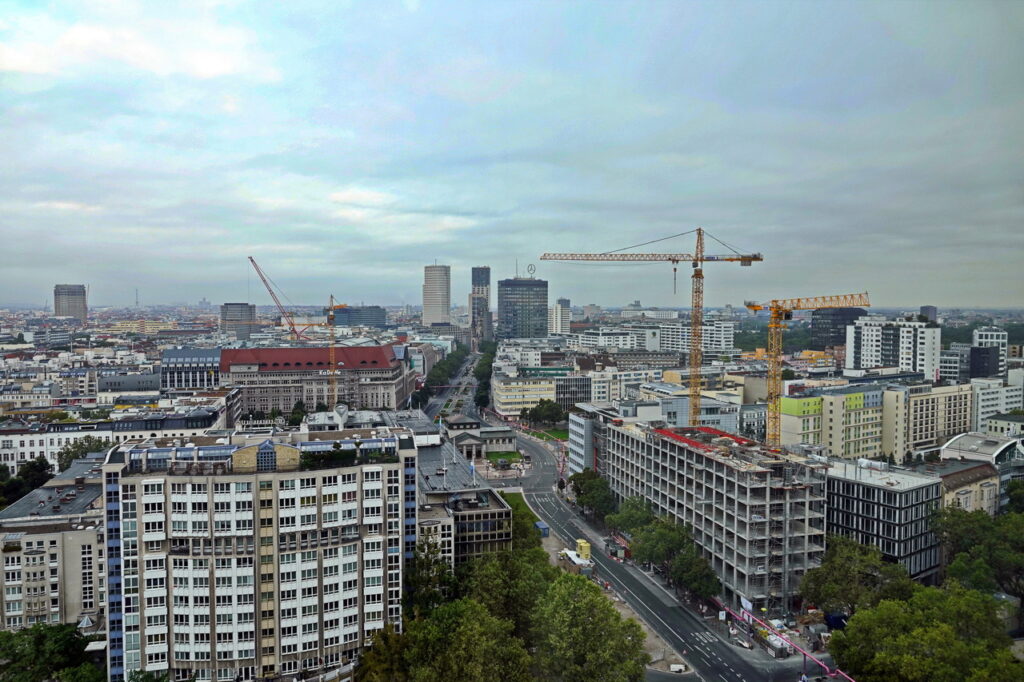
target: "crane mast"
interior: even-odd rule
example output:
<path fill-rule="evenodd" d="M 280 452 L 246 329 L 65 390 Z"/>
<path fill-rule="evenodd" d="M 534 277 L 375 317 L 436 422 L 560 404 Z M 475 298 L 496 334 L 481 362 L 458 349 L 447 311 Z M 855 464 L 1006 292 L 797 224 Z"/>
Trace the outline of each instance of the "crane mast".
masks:
<path fill-rule="evenodd" d="M 766 443 L 772 447 L 779 447 L 781 443 L 782 351 L 783 332 L 786 327 L 786 321 L 792 319 L 792 312 L 796 310 L 808 310 L 870 306 L 868 292 L 856 294 L 785 299 L 774 299 L 766 303 L 746 302 L 745 306 L 754 313 L 768 308 L 770 314 L 768 332 L 767 418 Z"/>
<path fill-rule="evenodd" d="M 691 280 L 692 289 L 691 306 L 689 364 L 689 422 L 691 426 L 700 426 L 700 403 L 702 384 L 703 291 L 704 287 L 703 263 L 711 262 L 738 262 L 742 266 L 749 266 L 754 262 L 764 261 L 760 253 L 748 254 L 735 253 L 727 254 L 704 254 L 704 240 L 705 230 L 696 227 L 696 247 L 693 254 L 685 253 L 543 253 L 540 260 L 597 262 L 601 261 L 620 262 L 667 262 L 673 264 L 673 274 L 679 262 L 692 262 L 693 270 Z"/>

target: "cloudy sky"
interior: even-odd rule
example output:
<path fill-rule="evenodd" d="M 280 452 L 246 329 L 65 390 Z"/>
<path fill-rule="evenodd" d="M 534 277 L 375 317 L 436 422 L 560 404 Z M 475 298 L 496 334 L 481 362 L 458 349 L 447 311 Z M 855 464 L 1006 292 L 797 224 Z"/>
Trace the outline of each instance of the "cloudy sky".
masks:
<path fill-rule="evenodd" d="M 258 2 L 93 0 L 0 2 L 0 303 L 42 303 L 57 282 L 89 283 L 94 304 L 129 305 L 138 286 L 143 303 L 195 300 L 270 302 L 245 258 L 252 254 L 295 303 L 322 303 L 330 292 L 345 302 L 420 303 L 423 265 L 436 261 L 453 265 L 453 301 L 464 301 L 472 265 L 490 264 L 496 280 L 534 263 L 554 296 L 569 296 L 575 303 L 687 305 L 686 271 L 674 296 L 670 266 L 608 266 L 539 262 L 543 251 L 607 251 L 702 226 L 739 250 L 764 253 L 765 261 L 746 269 L 730 263 L 707 266 L 706 299 L 711 306 L 757 298 L 869 291 L 877 305 L 1021 305 L 1024 288 L 1024 2 L 750 2 L 337 2 Z M 647 248 L 690 252 L 690 236 Z"/>

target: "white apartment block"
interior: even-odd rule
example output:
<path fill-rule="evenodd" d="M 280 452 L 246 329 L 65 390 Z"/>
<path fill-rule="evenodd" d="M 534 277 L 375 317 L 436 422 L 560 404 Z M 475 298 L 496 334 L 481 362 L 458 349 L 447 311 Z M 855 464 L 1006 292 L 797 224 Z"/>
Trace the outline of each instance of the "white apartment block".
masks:
<path fill-rule="evenodd" d="M 725 601 L 738 607 L 745 598 L 758 608 L 788 610 L 804 572 L 819 565 L 825 550 L 825 465 L 809 459 L 770 451 L 754 442 L 711 429 L 653 429 L 637 423 L 620 425 L 607 424 L 600 457 L 610 487 L 620 501 L 638 495 L 650 503 L 654 512 L 691 527 L 697 545 L 722 581 Z"/>
<path fill-rule="evenodd" d="M 98 466 L 102 460 L 78 460 L 69 470 L 0 511 L 0 548 L 3 558 L 3 583 L 0 595 L 0 630 L 16 630 L 33 626 L 38 623 L 84 625 L 81 629 L 86 635 L 105 631 L 105 557 L 103 499 Z"/>
<path fill-rule="evenodd" d="M 424 326 L 429 326 L 436 323 L 446 324 L 450 322 L 451 299 L 450 297 L 451 283 L 450 265 L 431 265 L 424 268 L 423 300 L 422 316 L 421 321 Z"/>
<path fill-rule="evenodd" d="M 972 337 L 972 345 L 983 347 L 998 347 L 1000 355 L 999 372 L 1000 376 L 1005 376 L 1007 369 L 1008 339 L 1008 332 L 1000 328 L 991 326 L 987 326 L 973 330 Z"/>
<path fill-rule="evenodd" d="M 548 308 L 548 334 L 555 336 L 565 336 L 570 334 L 571 308 L 567 305 L 556 303 L 556 305 Z"/>
<path fill-rule="evenodd" d="M 403 551 L 415 542 L 416 504 L 415 448 L 411 433 L 398 430 L 360 441 L 362 463 L 339 466 L 309 464 L 303 455 L 314 451 L 332 453 L 332 443 L 315 441 L 295 446 L 266 440 L 258 444 L 175 447 L 162 443 L 126 443 L 109 453 L 103 467 L 106 514 L 107 563 L 108 671 L 110 682 L 123 682 L 134 669 L 167 673 L 170 680 L 244 680 L 346 673 L 375 632 L 391 621 L 400 629 Z M 356 447 L 350 433 L 337 440 L 349 453 Z"/>
<path fill-rule="evenodd" d="M 971 430 L 974 392 L 970 385 L 959 385 L 934 387 L 929 384 L 912 386 L 889 385 L 884 391 L 883 404 L 882 455 L 893 455 L 898 462 L 908 455 L 913 456 L 936 450 L 952 436 Z"/>
<path fill-rule="evenodd" d="M 1006 383 L 1000 379 L 986 378 L 976 378 L 971 380 L 971 386 L 973 390 L 973 413 L 970 431 L 983 431 L 989 418 L 997 414 L 1008 412 L 1012 410 L 1024 408 L 1024 389 L 1021 385 Z"/>
<path fill-rule="evenodd" d="M 716 320 L 712 322 L 706 322 L 702 327 L 702 350 L 708 354 L 728 354 L 735 350 L 734 338 L 735 334 L 735 326 L 733 322 Z M 689 352 L 691 345 L 691 328 L 689 323 L 683 322 L 672 324 L 660 324 L 661 342 L 659 350 L 679 352 Z"/>
<path fill-rule="evenodd" d="M 881 316 L 866 316 L 856 320 L 853 325 L 847 326 L 845 365 L 846 369 L 857 370 L 884 367 L 897 367 L 905 371 L 922 373 L 927 381 L 934 381 L 939 377 L 941 342 L 941 329 L 937 324 L 906 320 L 888 320 Z"/>

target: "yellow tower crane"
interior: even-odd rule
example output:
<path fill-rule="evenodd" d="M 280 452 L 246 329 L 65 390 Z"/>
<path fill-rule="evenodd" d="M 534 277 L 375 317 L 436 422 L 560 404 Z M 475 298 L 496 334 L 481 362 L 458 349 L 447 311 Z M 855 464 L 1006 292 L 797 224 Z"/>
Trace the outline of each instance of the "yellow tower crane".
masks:
<path fill-rule="evenodd" d="M 766 303 L 746 302 L 746 307 L 753 312 L 768 309 L 770 313 L 768 340 L 767 415 L 766 443 L 772 447 L 779 447 L 781 438 L 781 421 L 780 404 L 782 389 L 782 348 L 783 332 L 786 327 L 785 322 L 792 319 L 792 311 L 870 306 L 868 292 L 864 293 L 787 299 L 774 299 Z"/>
<path fill-rule="evenodd" d="M 672 262 L 674 275 L 678 262 L 692 262 L 691 334 L 689 356 L 689 422 L 691 426 L 700 426 L 700 414 L 702 379 L 703 286 L 704 282 L 703 264 L 709 262 L 739 262 L 742 267 L 764 260 L 761 254 L 743 254 L 736 252 L 723 255 L 709 255 L 704 253 L 704 241 L 705 231 L 701 227 L 691 231 L 696 234 L 696 248 L 694 254 L 678 253 L 623 253 L 617 252 L 595 253 L 543 253 L 540 260 L 571 261 L 655 262 Z M 709 234 L 714 239 L 728 248 L 733 248 Z M 634 246 L 641 246 L 663 240 L 659 239 Z M 692 233 L 687 232 L 664 239 L 668 239 Z"/>

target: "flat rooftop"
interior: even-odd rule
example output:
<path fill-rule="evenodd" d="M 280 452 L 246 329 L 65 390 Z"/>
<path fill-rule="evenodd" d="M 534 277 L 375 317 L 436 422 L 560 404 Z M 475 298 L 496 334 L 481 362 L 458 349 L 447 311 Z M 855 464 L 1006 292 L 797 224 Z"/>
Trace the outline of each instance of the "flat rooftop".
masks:
<path fill-rule="evenodd" d="M 910 470 L 890 469 L 884 470 L 860 465 L 854 461 L 842 460 L 830 462 L 828 473 L 829 477 L 902 491 L 933 485 L 942 482 L 938 476 L 927 475 Z M 872 465 L 878 464 L 884 466 L 884 463 L 872 462 Z"/>
<path fill-rule="evenodd" d="M 32 491 L 0 512 L 0 522 L 15 519 L 21 519 L 29 517 L 42 519 L 85 514 L 102 495 L 102 483 L 87 483 L 78 491 L 74 486 L 60 487 L 42 487 Z"/>
<path fill-rule="evenodd" d="M 490 488 L 489 481 L 479 474 L 474 477 L 470 462 L 463 455 L 459 453 L 451 443 L 446 442 L 441 445 L 418 447 L 417 462 L 418 488 L 421 494 L 452 492 Z"/>

